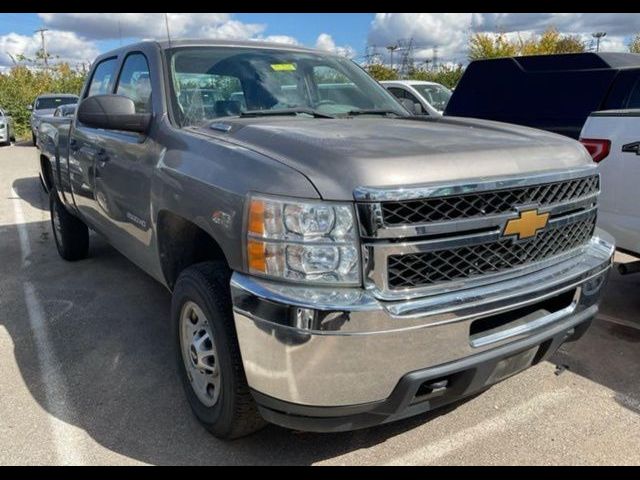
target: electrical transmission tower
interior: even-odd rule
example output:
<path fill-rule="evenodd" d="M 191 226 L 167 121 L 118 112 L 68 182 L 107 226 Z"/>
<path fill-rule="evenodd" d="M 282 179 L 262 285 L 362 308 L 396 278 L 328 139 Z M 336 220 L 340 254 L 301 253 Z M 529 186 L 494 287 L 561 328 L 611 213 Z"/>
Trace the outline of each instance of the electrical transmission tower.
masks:
<path fill-rule="evenodd" d="M 365 62 L 367 65 L 378 64 L 383 64 L 383 59 L 382 55 L 379 51 L 378 46 L 374 45 L 367 45 L 365 53 Z"/>

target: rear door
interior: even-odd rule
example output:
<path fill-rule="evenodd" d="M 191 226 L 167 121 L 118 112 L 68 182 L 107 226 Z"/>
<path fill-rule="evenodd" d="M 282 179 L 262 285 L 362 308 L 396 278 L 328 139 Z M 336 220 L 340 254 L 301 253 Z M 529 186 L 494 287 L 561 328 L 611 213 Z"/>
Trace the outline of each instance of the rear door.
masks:
<path fill-rule="evenodd" d="M 74 125 L 69 138 L 69 170 L 71 190 L 75 204 L 83 217 L 90 223 L 92 227 L 104 233 L 105 229 L 104 218 L 99 209 L 95 194 L 95 171 L 96 159 L 104 153 L 105 142 L 102 130 L 87 126 L 78 121 L 75 116 Z M 110 93 L 114 83 L 118 59 L 114 56 L 99 61 L 94 69 L 88 85 L 84 92 L 83 99 L 94 95 Z"/>

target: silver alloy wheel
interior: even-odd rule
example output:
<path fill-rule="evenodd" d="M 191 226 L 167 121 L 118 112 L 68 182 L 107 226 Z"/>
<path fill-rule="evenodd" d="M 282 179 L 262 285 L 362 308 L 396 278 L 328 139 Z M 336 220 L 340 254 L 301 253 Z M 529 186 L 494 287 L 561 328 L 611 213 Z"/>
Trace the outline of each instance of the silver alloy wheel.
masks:
<path fill-rule="evenodd" d="M 193 390 L 197 397 L 205 406 L 210 407 L 216 404 L 220 394 L 221 384 L 221 377 L 218 365 L 218 358 L 214 340 L 209 322 L 201 308 L 192 301 L 187 301 L 182 307 L 180 318 L 180 340 L 182 356 L 186 371 Z"/>
<path fill-rule="evenodd" d="M 54 234 L 59 245 L 60 243 L 61 246 L 62 238 L 62 228 L 60 216 L 58 210 L 54 204 L 54 208 L 52 210 L 52 216 L 54 228 Z"/>

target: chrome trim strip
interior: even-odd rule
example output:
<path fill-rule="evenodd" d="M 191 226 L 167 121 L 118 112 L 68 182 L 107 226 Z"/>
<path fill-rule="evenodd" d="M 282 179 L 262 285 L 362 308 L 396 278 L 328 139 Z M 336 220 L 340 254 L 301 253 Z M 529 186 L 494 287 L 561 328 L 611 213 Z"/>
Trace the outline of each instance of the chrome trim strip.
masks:
<path fill-rule="evenodd" d="M 482 177 L 449 184 L 423 184 L 404 186 L 376 187 L 359 187 L 354 190 L 353 194 L 356 201 L 368 202 L 383 201 L 399 201 L 466 194 L 484 191 L 516 188 L 524 186 L 568 180 L 594 175 L 597 170 L 597 164 L 590 164 L 579 168 L 528 175 L 524 178 L 521 174 L 495 178 Z"/>
<path fill-rule="evenodd" d="M 381 239 L 400 238 L 462 232 L 500 226 L 515 215 L 515 210 L 501 214 L 482 216 L 457 220 L 452 220 L 420 224 L 413 224 L 390 226 L 379 224 L 370 226 L 376 230 L 371 233 L 362 228 L 361 233 L 362 239 Z M 599 192 L 570 201 L 552 204 L 538 208 L 539 213 L 549 213 L 553 216 L 575 209 L 588 207 L 596 203 Z M 382 218 L 382 213 L 373 212 L 381 207 L 377 204 L 360 204 L 358 213 L 360 217 L 374 214 L 368 218 Z M 368 213 L 362 214 L 359 209 L 369 209 Z"/>

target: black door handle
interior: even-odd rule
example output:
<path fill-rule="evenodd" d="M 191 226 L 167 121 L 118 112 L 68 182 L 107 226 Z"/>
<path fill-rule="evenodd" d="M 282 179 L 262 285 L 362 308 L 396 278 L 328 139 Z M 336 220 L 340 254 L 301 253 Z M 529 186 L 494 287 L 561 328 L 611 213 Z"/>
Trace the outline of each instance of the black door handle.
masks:
<path fill-rule="evenodd" d="M 100 162 L 104 163 L 109 161 L 111 159 L 110 158 L 105 149 L 101 148 L 97 153 L 96 155 L 96 159 Z"/>
<path fill-rule="evenodd" d="M 626 144 L 622 146 L 622 152 L 629 153 L 635 153 L 636 155 L 640 155 L 640 141 L 639 141 L 631 143 L 627 144 Z"/>

